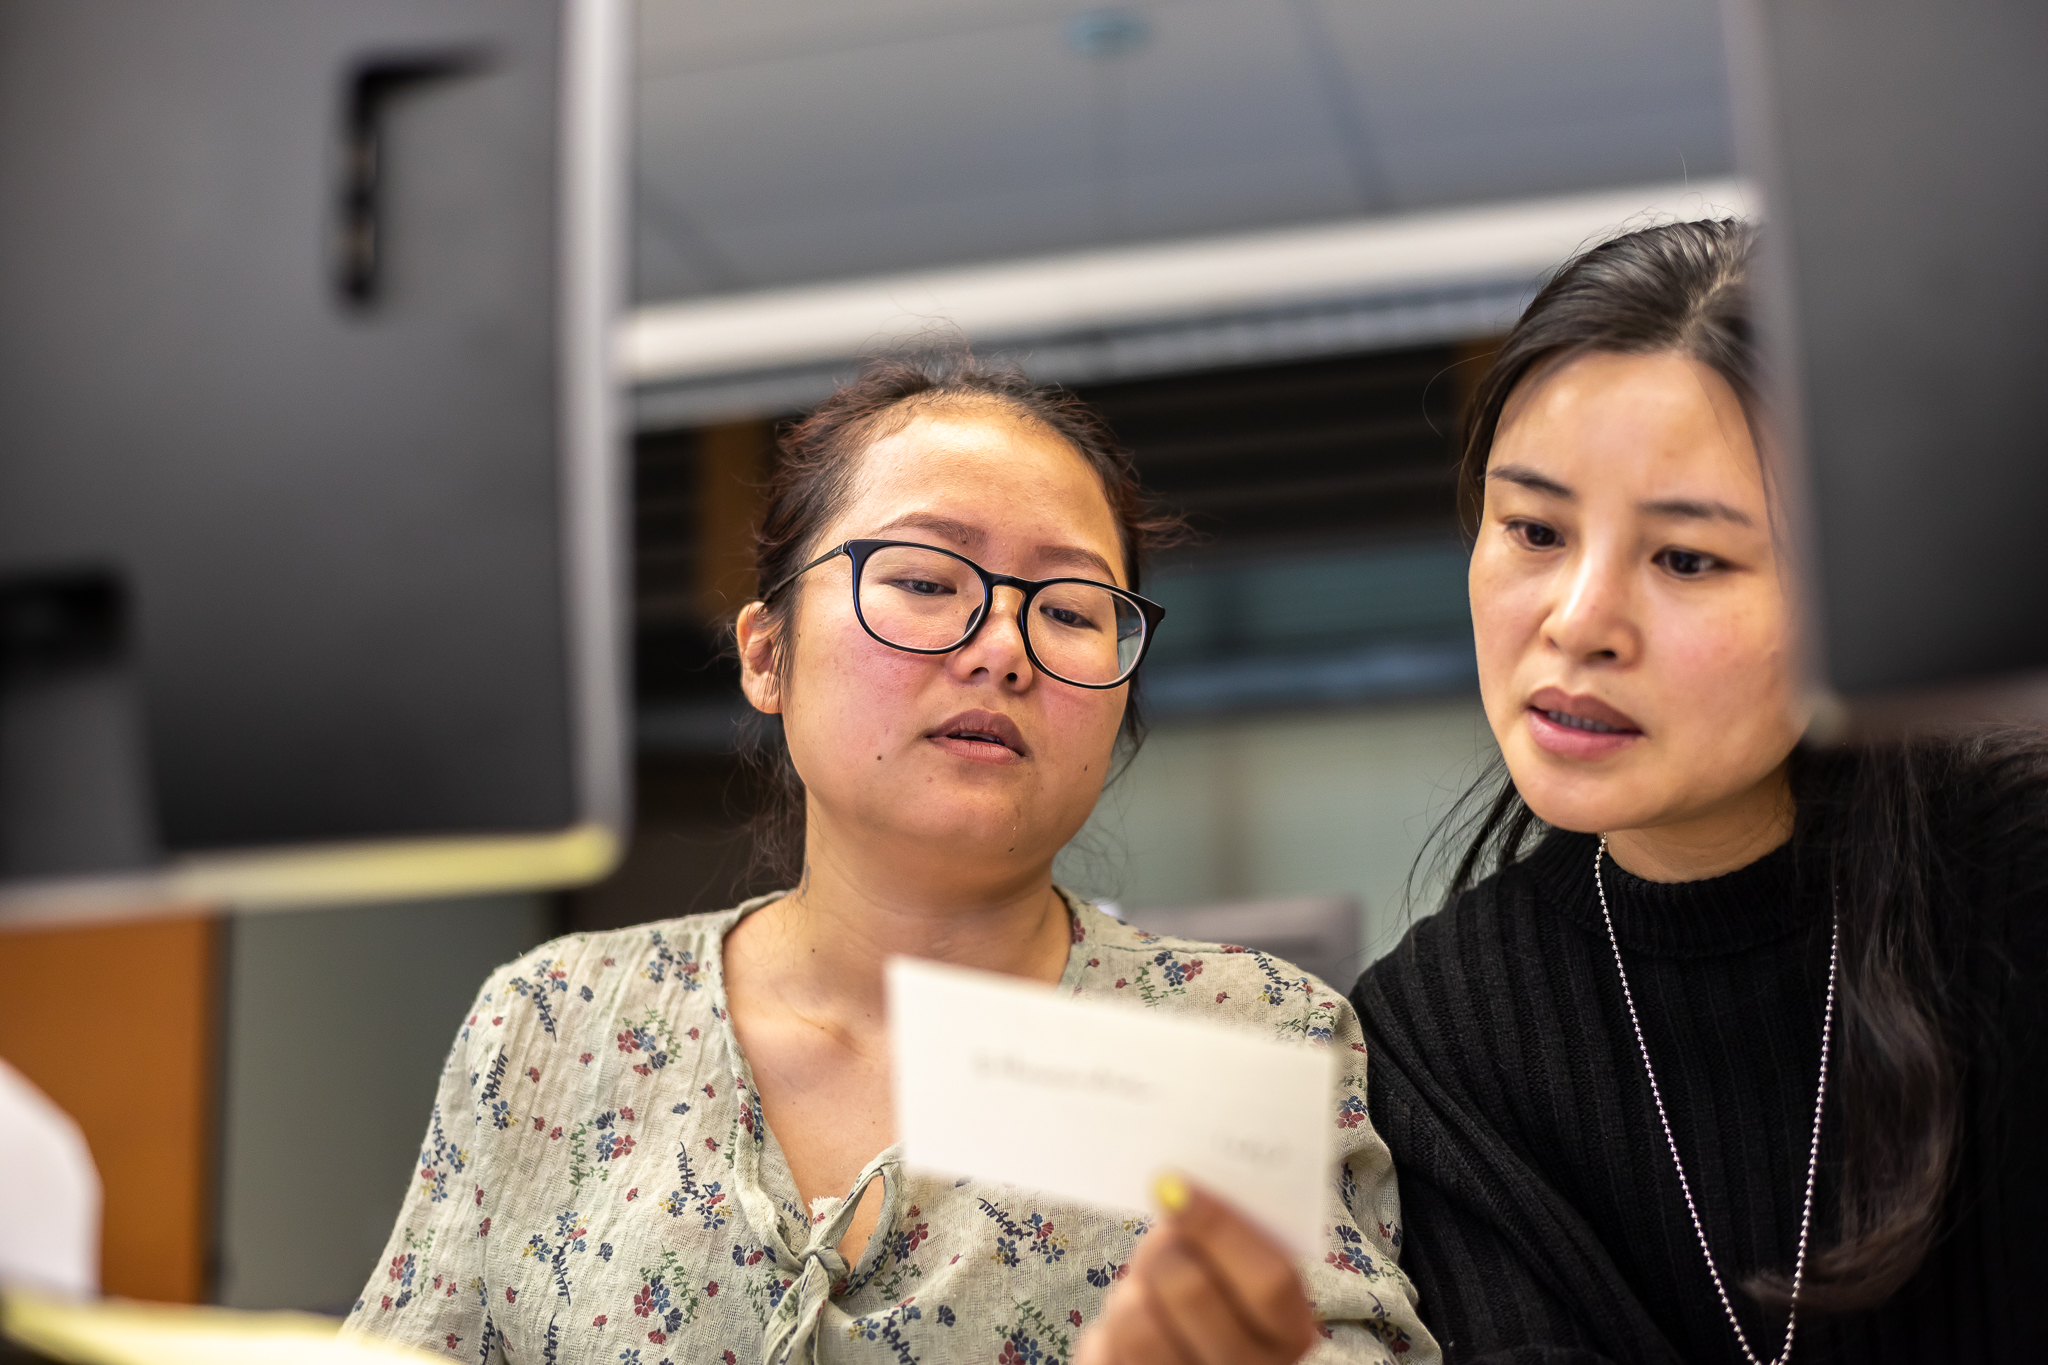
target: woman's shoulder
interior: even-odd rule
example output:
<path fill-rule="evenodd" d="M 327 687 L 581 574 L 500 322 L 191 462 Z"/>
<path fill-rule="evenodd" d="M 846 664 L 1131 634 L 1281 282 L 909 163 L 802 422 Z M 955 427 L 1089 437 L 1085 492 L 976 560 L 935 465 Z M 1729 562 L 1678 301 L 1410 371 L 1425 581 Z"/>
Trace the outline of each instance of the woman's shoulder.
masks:
<path fill-rule="evenodd" d="M 1526 916 L 1536 902 L 1545 898 L 1539 888 L 1542 871 L 1535 862 L 1550 849 L 1546 845 L 1513 860 L 1455 895 L 1446 897 L 1438 909 L 1415 918 L 1395 948 L 1373 965 L 1371 971 L 1384 973 L 1411 969 L 1416 961 L 1448 952 L 1467 951 L 1474 943 L 1493 940 L 1505 925 Z"/>
<path fill-rule="evenodd" d="M 1072 981 L 1075 995 L 1129 1002 L 1144 1007 L 1193 1014 L 1318 1043 L 1356 1036 L 1356 1023 L 1343 993 L 1286 959 L 1242 945 L 1197 940 L 1157 933 L 1107 914 L 1088 901 L 1069 895 L 1075 918 L 1077 948 L 1083 953 Z"/>
<path fill-rule="evenodd" d="M 611 929 L 568 933 L 539 944 L 494 970 L 489 982 L 506 987 L 521 979 L 562 980 L 573 973 L 620 973 L 620 979 L 640 979 L 663 985 L 672 976 L 699 977 L 715 957 L 723 936 L 753 902 L 741 906 Z"/>
<path fill-rule="evenodd" d="M 1423 1019 L 1461 1010 L 1476 982 L 1504 983 L 1512 974 L 1542 968 L 1542 956 L 1527 939 L 1540 932 L 1538 906 L 1556 898 L 1542 890 L 1545 875 L 1564 875 L 1575 851 L 1547 841 L 1452 897 L 1435 911 L 1416 920 L 1392 949 L 1368 966 L 1354 984 L 1348 997 L 1364 1018 L 1368 1037 L 1415 1025 Z M 1558 867 L 1538 866 L 1547 855 Z"/>
<path fill-rule="evenodd" d="M 462 1037 L 473 1045 L 495 1043 L 501 1048 L 592 1048 L 591 1038 L 623 1031 L 628 1041 L 643 1014 L 681 1023 L 690 1012 L 715 1010 L 712 980 L 723 935 L 756 901 L 741 906 L 609 930 L 570 933 L 542 943 L 497 968 L 484 982 Z"/>

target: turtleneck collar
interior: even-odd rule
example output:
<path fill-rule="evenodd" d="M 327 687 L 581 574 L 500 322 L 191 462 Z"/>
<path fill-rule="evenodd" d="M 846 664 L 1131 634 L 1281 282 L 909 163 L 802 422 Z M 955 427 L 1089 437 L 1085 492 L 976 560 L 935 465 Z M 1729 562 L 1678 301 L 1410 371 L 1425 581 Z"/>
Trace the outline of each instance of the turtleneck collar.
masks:
<path fill-rule="evenodd" d="M 1795 844 L 1790 842 L 1743 867 L 1717 877 L 1678 883 L 1649 882 L 1625 871 L 1609 856 L 1600 864 L 1616 938 L 1625 951 L 1668 957 L 1704 957 L 1740 952 L 1796 934 L 1827 914 L 1824 886 L 1802 887 Z M 1599 840 L 1594 835 L 1554 831 L 1521 861 L 1546 907 L 1604 939 L 1605 931 L 1593 878 L 1593 857 Z"/>

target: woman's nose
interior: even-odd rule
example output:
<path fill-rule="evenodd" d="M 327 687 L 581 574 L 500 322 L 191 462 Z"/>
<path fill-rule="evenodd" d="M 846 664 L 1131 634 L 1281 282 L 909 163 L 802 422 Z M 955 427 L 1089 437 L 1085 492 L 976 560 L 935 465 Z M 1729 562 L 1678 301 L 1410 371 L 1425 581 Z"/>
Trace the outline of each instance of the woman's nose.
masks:
<path fill-rule="evenodd" d="M 982 671 L 1018 685 L 1029 680 L 1033 672 L 1024 640 L 1020 612 L 1024 597 L 1018 589 L 1002 585 L 996 588 L 988 606 L 988 615 L 972 640 L 949 656 L 948 664 L 965 680 Z"/>
<path fill-rule="evenodd" d="M 1554 603 L 1544 625 L 1545 642 L 1577 663 L 1632 663 L 1640 649 L 1640 636 L 1634 620 L 1631 584 L 1624 564 L 1617 557 L 1588 552 L 1576 561 L 1561 585 L 1562 593 Z"/>

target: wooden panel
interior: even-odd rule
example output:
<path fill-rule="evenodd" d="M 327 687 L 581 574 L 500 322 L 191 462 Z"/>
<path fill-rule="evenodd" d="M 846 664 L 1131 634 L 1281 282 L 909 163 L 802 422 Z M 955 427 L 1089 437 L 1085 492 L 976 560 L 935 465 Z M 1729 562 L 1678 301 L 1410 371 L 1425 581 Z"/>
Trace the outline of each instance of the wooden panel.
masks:
<path fill-rule="evenodd" d="M 700 613 L 717 628 L 726 624 L 755 596 L 753 535 L 762 510 L 764 473 L 773 442 L 772 424 L 764 421 L 745 421 L 705 428 L 699 436 L 697 501 L 698 519 L 697 591 Z"/>
<path fill-rule="evenodd" d="M 115 925 L 0 932 L 0 1053 L 76 1119 L 89 1144 L 103 1181 L 102 1288 L 108 1294 L 174 1302 L 203 1302 L 209 1297 L 221 927 L 212 917 L 189 916 Z"/>

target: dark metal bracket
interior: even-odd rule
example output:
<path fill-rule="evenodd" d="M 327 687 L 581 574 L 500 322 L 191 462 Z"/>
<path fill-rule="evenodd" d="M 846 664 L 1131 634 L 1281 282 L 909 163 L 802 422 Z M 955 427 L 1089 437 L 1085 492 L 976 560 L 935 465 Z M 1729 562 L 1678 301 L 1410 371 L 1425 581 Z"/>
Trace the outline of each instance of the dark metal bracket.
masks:
<path fill-rule="evenodd" d="M 344 302 L 361 309 L 374 304 L 379 294 L 382 262 L 385 255 L 384 228 L 385 138 L 392 104 L 399 96 L 481 72 L 489 64 L 483 51 L 468 48 L 409 53 L 365 60 L 354 67 L 347 80 L 342 115 L 342 178 L 338 201 L 336 287 Z"/>

